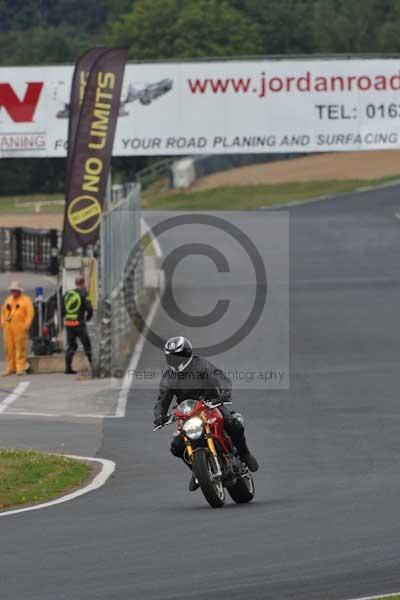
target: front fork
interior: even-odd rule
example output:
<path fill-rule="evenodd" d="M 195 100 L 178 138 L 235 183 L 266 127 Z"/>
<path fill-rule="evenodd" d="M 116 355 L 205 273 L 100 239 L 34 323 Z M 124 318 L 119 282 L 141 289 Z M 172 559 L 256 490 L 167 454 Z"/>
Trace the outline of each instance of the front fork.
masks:
<path fill-rule="evenodd" d="M 208 423 L 205 423 L 205 435 L 207 443 L 208 448 L 212 456 L 215 469 L 215 478 L 222 478 L 222 473 L 215 444 L 212 436 L 210 428 Z M 193 461 L 193 455 L 195 451 L 192 446 L 189 440 L 184 435 L 184 439 L 186 448 L 187 456 L 191 464 Z"/>

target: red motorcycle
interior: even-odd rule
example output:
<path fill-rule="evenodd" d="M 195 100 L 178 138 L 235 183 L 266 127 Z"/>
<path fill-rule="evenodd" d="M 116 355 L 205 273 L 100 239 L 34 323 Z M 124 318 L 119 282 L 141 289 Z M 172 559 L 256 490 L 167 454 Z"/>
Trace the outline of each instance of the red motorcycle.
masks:
<path fill-rule="evenodd" d="M 217 406 L 222 406 L 221 402 L 214 404 L 203 399 L 199 400 L 187 399 L 174 408 L 174 412 L 168 415 L 168 419 L 164 425 L 177 421 L 178 430 L 185 443 L 184 460 L 191 465 L 193 472 L 208 503 L 214 508 L 223 507 L 225 502 L 225 487 L 235 503 L 248 503 L 254 498 L 255 490 L 252 475 L 245 464 L 241 461 L 231 440 L 224 430 L 224 419 Z M 159 426 L 154 429 L 155 432 L 163 426 Z"/>

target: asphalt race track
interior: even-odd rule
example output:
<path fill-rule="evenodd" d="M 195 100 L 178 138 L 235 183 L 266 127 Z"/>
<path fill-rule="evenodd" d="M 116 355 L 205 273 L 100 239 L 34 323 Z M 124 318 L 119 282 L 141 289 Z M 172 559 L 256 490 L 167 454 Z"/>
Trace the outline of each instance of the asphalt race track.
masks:
<path fill-rule="evenodd" d="M 153 600 L 260 599 L 333 600 L 400 591 L 400 402 L 398 390 L 399 364 L 400 221 L 394 215 L 400 210 L 399 187 L 388 188 L 290 208 L 290 390 L 252 390 L 236 399 L 235 405 L 246 414 L 248 437 L 262 467 L 256 478 L 256 501 L 248 506 L 236 506 L 229 502 L 223 510 L 210 510 L 199 493 L 187 493 L 188 472 L 169 455 L 168 442 L 172 428 L 155 435 L 151 430 L 154 395 L 151 390 L 131 391 L 126 419 L 104 421 L 103 442 L 97 455 L 117 461 L 116 475 L 99 491 L 55 508 L 0 519 L 0 600 Z M 160 362 L 159 353 L 147 342 L 140 363 L 143 369 Z M 182 296 L 196 294 L 197 277 L 188 271 Z M 262 356 L 269 339 L 261 334 L 253 351 L 255 360 Z M 237 365 L 241 362 L 240 345 L 236 355 Z M 28 435 L 31 422 L 26 418 L 25 427 Z M 15 423 L 8 417 L 8 430 Z"/>

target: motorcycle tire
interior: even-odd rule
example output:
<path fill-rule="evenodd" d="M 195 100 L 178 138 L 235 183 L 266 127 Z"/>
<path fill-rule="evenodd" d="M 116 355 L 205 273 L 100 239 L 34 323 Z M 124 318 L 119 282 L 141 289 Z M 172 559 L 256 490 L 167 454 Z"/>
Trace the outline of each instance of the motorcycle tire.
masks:
<path fill-rule="evenodd" d="M 192 468 L 195 475 L 200 485 L 201 490 L 207 501 L 212 508 L 220 508 L 224 506 L 225 500 L 225 491 L 222 483 L 217 484 L 211 479 L 212 471 L 212 464 L 209 453 L 204 450 L 199 450 L 194 453 Z"/>
<path fill-rule="evenodd" d="M 254 482 L 252 477 L 250 473 L 245 475 L 241 478 L 232 486 L 228 487 L 228 492 L 235 503 L 241 504 L 242 503 L 248 503 L 252 501 L 254 497 L 255 493 Z"/>

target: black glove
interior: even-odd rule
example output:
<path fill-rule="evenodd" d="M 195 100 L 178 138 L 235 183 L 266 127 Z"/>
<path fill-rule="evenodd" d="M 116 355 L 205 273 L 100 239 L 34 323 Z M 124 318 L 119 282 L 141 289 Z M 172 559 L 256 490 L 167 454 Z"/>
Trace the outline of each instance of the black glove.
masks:
<path fill-rule="evenodd" d="M 159 414 L 161 415 L 157 415 L 154 419 L 154 425 L 155 427 L 159 427 L 163 425 L 168 419 L 165 415 Z"/>

